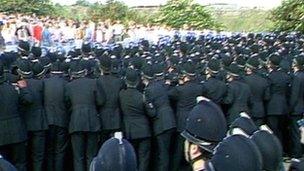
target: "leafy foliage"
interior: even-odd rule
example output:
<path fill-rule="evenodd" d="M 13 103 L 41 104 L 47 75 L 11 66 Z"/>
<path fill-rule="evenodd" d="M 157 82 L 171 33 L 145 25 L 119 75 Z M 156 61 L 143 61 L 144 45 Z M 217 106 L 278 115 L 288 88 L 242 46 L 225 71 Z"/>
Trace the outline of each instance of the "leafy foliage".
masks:
<path fill-rule="evenodd" d="M 213 18 L 209 11 L 203 6 L 200 5 L 196 3 L 194 3 L 194 0 L 169 0 L 166 5 L 162 6 L 159 11 L 158 16 L 155 20 L 156 24 L 157 23 L 163 24 L 174 28 L 181 28 L 185 26 L 186 26 L 197 29 L 217 29 L 221 27 Z"/>
<path fill-rule="evenodd" d="M 302 0 L 284 0 L 282 4 L 282 5 L 275 9 L 272 13 L 272 20 L 274 21 L 276 30 L 285 31 L 299 31 L 303 33 L 304 33 L 304 1 Z"/>
<path fill-rule="evenodd" d="M 14 13 L 19 13 L 32 14 L 34 13 L 38 15 L 48 15 L 54 13 L 54 8 L 52 4 L 51 4 L 49 0 L 1 0 L 0 3 L 0 10 L 1 12 Z"/>
<path fill-rule="evenodd" d="M 129 13 L 129 8 L 124 4 L 121 2 L 112 0 L 108 0 L 103 6 L 103 4 L 95 3 L 95 4 L 90 6 L 89 10 L 89 14 L 93 20 L 104 20 L 108 19 L 115 20 L 123 20 L 126 18 L 128 11 Z"/>

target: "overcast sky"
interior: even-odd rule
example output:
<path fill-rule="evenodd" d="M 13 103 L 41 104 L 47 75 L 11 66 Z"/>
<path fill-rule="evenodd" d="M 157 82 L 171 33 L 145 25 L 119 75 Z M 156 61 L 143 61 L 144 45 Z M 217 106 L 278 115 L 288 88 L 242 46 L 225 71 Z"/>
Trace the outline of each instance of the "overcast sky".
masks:
<path fill-rule="evenodd" d="M 241 7 L 263 7 L 269 9 L 275 7 L 276 7 L 280 4 L 282 0 L 195 0 L 200 3 L 205 4 L 222 3 L 235 4 Z M 150 5 L 156 5 L 165 4 L 166 2 L 166 0 L 120 0 L 130 6 Z M 52 0 L 53 2 L 58 3 L 65 5 L 70 5 L 76 2 L 76 0 Z M 97 2 L 97 1 L 101 2 L 105 2 L 107 0 L 88 0 L 86 1 L 93 2 Z"/>

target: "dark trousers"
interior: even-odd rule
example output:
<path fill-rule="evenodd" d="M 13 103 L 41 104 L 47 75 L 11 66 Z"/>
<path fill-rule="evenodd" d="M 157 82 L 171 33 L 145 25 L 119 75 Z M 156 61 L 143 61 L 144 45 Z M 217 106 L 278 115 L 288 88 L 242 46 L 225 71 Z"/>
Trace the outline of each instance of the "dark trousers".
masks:
<path fill-rule="evenodd" d="M 4 158 L 8 160 L 16 167 L 18 171 L 26 171 L 27 169 L 26 151 L 26 142 L 22 142 L 20 143 L 5 145 L 0 147 L 0 153 Z"/>
<path fill-rule="evenodd" d="M 63 171 L 64 169 L 64 164 L 63 166 L 64 160 L 64 159 L 68 143 L 68 133 L 66 128 L 58 127 L 59 126 L 50 125 L 47 134 L 47 170 L 50 171 Z"/>
<path fill-rule="evenodd" d="M 301 136 L 298 124 L 297 125 L 297 121 L 301 119 L 303 117 L 299 116 L 291 116 L 290 121 L 289 127 L 290 129 L 290 134 L 289 132 L 290 138 L 290 149 L 291 157 L 294 158 L 301 158 L 302 156 L 302 149 L 301 140 Z"/>
<path fill-rule="evenodd" d="M 172 169 L 170 170 L 175 171 L 188 170 L 192 170 L 191 166 L 185 161 L 184 154 L 184 144 L 185 138 L 181 136 L 179 132 L 178 131 L 178 135 L 176 135 L 176 137 L 174 153 L 172 164 Z"/>
<path fill-rule="evenodd" d="M 138 171 L 148 171 L 149 169 L 150 156 L 151 148 L 151 139 L 149 138 L 143 138 L 141 139 L 136 139 L 130 140 L 130 141 L 136 152 L 138 164 Z"/>
<path fill-rule="evenodd" d="M 29 152 L 28 153 L 30 157 L 30 165 L 29 170 L 36 171 L 42 171 L 44 170 L 43 167 L 45 152 L 46 136 L 46 131 L 32 131 L 28 132 L 28 139 L 29 137 L 28 144 L 28 148 Z"/>
<path fill-rule="evenodd" d="M 158 149 L 157 154 L 158 155 L 157 160 L 158 171 L 168 171 L 170 170 L 169 166 L 170 160 L 168 159 L 172 158 L 170 156 L 170 150 L 172 138 L 173 132 L 174 134 L 173 128 L 172 130 L 168 130 L 156 136 L 157 145 Z"/>
<path fill-rule="evenodd" d="M 71 140 L 73 152 L 74 170 L 75 171 L 88 171 L 90 166 L 91 162 L 96 155 L 98 151 L 98 138 L 99 134 L 96 132 L 76 132 L 71 134 Z"/>
<path fill-rule="evenodd" d="M 267 123 L 270 128 L 278 138 L 283 146 L 284 146 L 284 141 L 283 137 L 284 127 L 286 120 L 284 115 L 276 115 L 274 116 L 268 116 L 267 119 Z"/>

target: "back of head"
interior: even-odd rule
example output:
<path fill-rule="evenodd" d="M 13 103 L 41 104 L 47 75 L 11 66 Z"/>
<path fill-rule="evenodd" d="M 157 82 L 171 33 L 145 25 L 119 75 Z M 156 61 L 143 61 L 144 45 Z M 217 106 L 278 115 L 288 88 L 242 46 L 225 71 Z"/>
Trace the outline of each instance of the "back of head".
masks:
<path fill-rule="evenodd" d="M 127 140 L 123 139 L 111 138 L 104 143 L 99 151 L 98 155 L 94 159 L 91 164 L 90 169 L 90 171 L 135 171 L 137 170 L 137 166 L 136 155 L 134 149 L 130 143 Z"/>

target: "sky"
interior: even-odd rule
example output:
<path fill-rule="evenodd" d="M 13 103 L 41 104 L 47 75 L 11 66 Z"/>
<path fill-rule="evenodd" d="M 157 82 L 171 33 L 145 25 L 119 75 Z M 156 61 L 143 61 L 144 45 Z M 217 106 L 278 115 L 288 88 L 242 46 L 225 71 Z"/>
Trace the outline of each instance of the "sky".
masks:
<path fill-rule="evenodd" d="M 279 6 L 282 0 L 195 0 L 198 2 L 204 5 L 218 3 L 226 3 L 236 5 L 240 7 L 262 7 L 266 9 L 270 9 Z M 152 5 L 156 5 L 165 4 L 166 2 L 166 0 L 120 0 L 127 4 L 129 6 L 135 6 Z M 76 2 L 76 0 L 51 0 L 55 3 L 59 3 L 63 5 L 70 5 Z M 104 2 L 107 0 L 88 0 L 86 1 L 93 2 Z"/>

